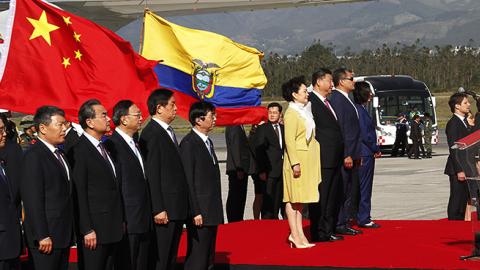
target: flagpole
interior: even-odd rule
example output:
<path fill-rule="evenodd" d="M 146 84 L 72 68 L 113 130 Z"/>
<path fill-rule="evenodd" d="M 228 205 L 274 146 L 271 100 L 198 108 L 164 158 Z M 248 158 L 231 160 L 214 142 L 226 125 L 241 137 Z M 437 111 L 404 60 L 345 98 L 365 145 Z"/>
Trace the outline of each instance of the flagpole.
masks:
<path fill-rule="evenodd" d="M 145 20 L 146 14 L 149 10 L 147 6 L 147 1 L 145 1 L 145 6 L 143 15 L 141 31 L 140 32 L 139 49 L 139 53 L 141 56 L 142 52 L 143 46 L 143 41 L 145 25 Z"/>

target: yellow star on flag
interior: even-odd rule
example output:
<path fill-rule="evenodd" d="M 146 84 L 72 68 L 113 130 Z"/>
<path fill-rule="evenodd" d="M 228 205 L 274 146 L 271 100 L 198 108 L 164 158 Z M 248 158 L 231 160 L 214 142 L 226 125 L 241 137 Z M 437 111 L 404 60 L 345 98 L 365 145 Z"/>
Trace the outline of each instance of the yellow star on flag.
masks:
<path fill-rule="evenodd" d="M 45 11 L 42 11 L 42 12 L 39 19 L 37 20 L 30 18 L 27 17 L 27 20 L 31 23 L 34 28 L 34 30 L 31 35 L 29 39 L 31 40 L 41 36 L 42 37 L 43 37 L 46 42 L 51 46 L 51 41 L 50 32 L 57 30 L 59 27 L 55 25 L 48 23 L 47 16 Z"/>
<path fill-rule="evenodd" d="M 64 17 L 62 16 L 64 21 L 66 25 L 68 25 L 72 24 L 71 19 L 70 17 Z"/>
<path fill-rule="evenodd" d="M 65 70 L 70 64 L 71 66 L 70 59 L 71 58 L 67 58 L 63 57 L 63 60 L 62 65 L 64 65 Z"/>
<path fill-rule="evenodd" d="M 81 57 L 83 56 L 80 51 L 81 50 L 77 50 L 73 52 L 75 53 L 75 59 L 79 59 L 77 60 L 81 61 Z"/>
<path fill-rule="evenodd" d="M 76 34 L 78 33 L 74 32 L 74 37 L 77 42 L 81 42 L 80 41 L 81 34 Z"/>

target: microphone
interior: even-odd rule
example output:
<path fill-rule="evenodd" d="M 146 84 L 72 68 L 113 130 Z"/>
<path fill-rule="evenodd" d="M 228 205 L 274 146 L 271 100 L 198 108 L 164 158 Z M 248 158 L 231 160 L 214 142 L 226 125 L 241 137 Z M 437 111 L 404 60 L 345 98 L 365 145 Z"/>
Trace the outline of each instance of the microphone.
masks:
<path fill-rule="evenodd" d="M 480 95 L 479 95 L 472 91 L 466 90 L 462 87 L 461 86 L 458 90 L 458 93 L 464 93 L 471 96 L 475 99 L 476 99 L 476 100 L 480 98 Z"/>

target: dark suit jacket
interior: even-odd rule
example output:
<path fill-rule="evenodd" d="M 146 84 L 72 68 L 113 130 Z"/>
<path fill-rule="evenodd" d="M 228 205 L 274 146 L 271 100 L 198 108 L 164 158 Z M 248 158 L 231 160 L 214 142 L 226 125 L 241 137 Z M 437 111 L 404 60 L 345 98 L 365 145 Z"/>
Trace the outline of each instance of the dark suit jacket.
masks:
<path fill-rule="evenodd" d="M 127 232 L 136 234 L 145 233 L 151 230 L 152 226 L 152 217 L 150 196 L 147 182 L 142 170 L 141 164 L 137 157 L 128 144 L 119 133 L 115 131 L 109 139 L 105 143 L 106 146 L 115 162 L 121 170 L 121 178 L 118 178 L 121 184 L 122 195 L 124 204 L 124 209 L 127 227 Z"/>
<path fill-rule="evenodd" d="M 266 172 L 269 177 L 281 177 L 283 168 L 283 163 L 284 135 L 284 129 L 283 125 L 279 125 L 281 133 L 282 141 L 282 145 L 280 145 L 278 137 L 271 122 L 258 126 L 255 136 L 255 149 L 257 164 L 257 170 L 259 173 Z"/>
<path fill-rule="evenodd" d="M 20 255 L 21 243 L 21 231 L 18 213 L 18 209 L 20 205 L 20 201 L 18 199 L 18 190 L 12 180 L 8 179 L 8 169 L 2 165 L 6 171 L 7 178 L 3 179 L 0 179 L 0 260 L 4 260 L 16 258 Z"/>
<path fill-rule="evenodd" d="M 444 172 L 445 174 L 450 175 L 455 175 L 459 172 L 464 171 L 462 167 L 457 159 L 457 149 L 451 149 L 455 142 L 464 137 L 468 135 L 472 132 L 478 128 L 473 127 L 471 131 L 468 131 L 464 123 L 454 114 L 447 123 L 445 132 L 446 132 L 449 149 L 449 154 Z"/>
<path fill-rule="evenodd" d="M 0 160 L 4 161 L 3 165 L 5 169 L 7 176 L 13 191 L 14 189 L 15 201 L 20 202 L 20 195 L 19 188 L 21 181 L 22 174 L 23 150 L 19 144 L 15 141 L 11 141 L 7 140 L 4 148 L 0 149 Z M 20 211 L 19 216 L 20 218 Z"/>
<path fill-rule="evenodd" d="M 80 137 L 75 129 L 72 127 L 65 137 L 65 141 L 63 145 L 63 149 L 65 153 L 69 153 L 69 152 L 75 144 L 79 141 Z"/>
<path fill-rule="evenodd" d="M 227 173 L 237 172 L 237 170 L 241 170 L 247 173 L 249 172 L 251 155 L 248 139 L 244 131 L 240 125 L 235 126 L 227 126 L 225 129 L 225 134 L 227 150 L 227 164 L 226 169 Z"/>
<path fill-rule="evenodd" d="M 316 126 L 315 135 L 316 140 L 320 143 L 321 165 L 322 168 L 335 168 L 342 164 L 343 164 L 344 154 L 344 144 L 342 132 L 339 124 L 335 117 L 332 113 L 325 105 L 316 94 L 312 93 L 309 97 L 312 105 L 312 112 Z M 331 103 L 332 108 L 336 113 L 336 107 L 335 109 Z"/>
<path fill-rule="evenodd" d="M 360 159 L 360 144 L 361 144 L 359 120 L 355 109 L 351 102 L 341 93 L 337 90 L 333 90 L 329 100 L 332 105 L 338 118 L 338 122 L 340 126 L 343 135 L 344 141 L 344 158 L 350 155 L 354 161 Z"/>
<path fill-rule="evenodd" d="M 420 140 L 422 139 L 422 135 L 421 131 L 420 124 L 415 121 L 412 121 L 412 124 L 409 137 L 413 140 Z"/>
<path fill-rule="evenodd" d="M 153 214 L 155 215 L 166 210 L 170 220 L 186 220 L 188 212 L 188 189 L 184 169 L 178 149 L 169 135 L 162 126 L 152 119 L 143 130 L 140 137 L 140 146 L 142 154 L 145 159 L 145 167 L 147 179 L 150 187 Z"/>
<path fill-rule="evenodd" d="M 36 247 L 39 241 L 47 237 L 51 237 L 54 248 L 65 248 L 69 247 L 72 241 L 73 231 L 73 214 L 72 185 L 68 178 L 66 171 L 57 158 L 48 148 L 44 143 L 39 140 L 26 152 L 22 165 L 23 174 L 21 185 L 21 195 L 25 212 L 25 220 L 24 224 L 27 242 L 29 247 Z"/>
<path fill-rule="evenodd" d="M 370 115 L 366 109 L 362 105 L 356 104 L 357 109 L 359 113 L 359 117 L 361 132 L 361 156 L 363 157 L 372 156 L 381 150 L 377 144 L 377 140 L 374 123 Z"/>
<path fill-rule="evenodd" d="M 105 244 L 118 242 L 122 239 L 124 231 L 123 226 L 124 218 L 122 201 L 120 188 L 118 179 L 121 179 L 121 169 L 116 168 L 117 178 L 114 174 L 108 162 L 102 156 L 93 144 L 83 134 L 79 141 L 72 149 L 74 162 L 73 171 L 73 180 L 75 188 L 77 209 L 78 213 L 77 222 L 78 227 L 81 238 L 92 230 L 96 231 L 97 241 L 98 244 Z"/>
<path fill-rule="evenodd" d="M 204 225 L 217 225 L 224 223 L 220 175 L 219 167 L 217 158 L 215 155 L 215 165 L 205 144 L 199 136 L 193 131 L 192 131 L 184 137 L 180 145 L 181 153 L 189 188 L 191 211 L 191 216 L 194 217 L 201 214 L 203 219 Z"/>

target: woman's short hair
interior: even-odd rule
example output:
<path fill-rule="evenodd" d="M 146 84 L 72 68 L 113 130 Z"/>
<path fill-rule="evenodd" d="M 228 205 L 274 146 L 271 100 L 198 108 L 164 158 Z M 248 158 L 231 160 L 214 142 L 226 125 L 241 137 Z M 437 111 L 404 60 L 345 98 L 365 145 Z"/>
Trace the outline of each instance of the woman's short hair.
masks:
<path fill-rule="evenodd" d="M 353 94 L 354 98 L 354 102 L 361 105 L 367 103 L 371 95 L 371 92 L 369 84 L 365 82 L 359 82 L 355 84 L 355 88 Z"/>
<path fill-rule="evenodd" d="M 282 94 L 284 99 L 288 102 L 293 101 L 293 93 L 298 93 L 299 90 L 301 86 L 305 84 L 305 80 L 304 76 L 299 76 L 293 78 L 286 82 L 282 85 Z"/>

